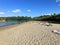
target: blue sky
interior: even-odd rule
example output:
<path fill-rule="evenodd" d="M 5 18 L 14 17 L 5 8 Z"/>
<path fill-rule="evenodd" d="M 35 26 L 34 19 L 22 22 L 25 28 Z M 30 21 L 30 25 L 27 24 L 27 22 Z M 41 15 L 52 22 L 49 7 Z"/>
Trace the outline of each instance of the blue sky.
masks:
<path fill-rule="evenodd" d="M 33 17 L 42 15 L 47 14 L 60 13 L 60 0 L 0 0 L 0 17 L 3 16 L 3 17 L 8 16 L 32 16 Z"/>

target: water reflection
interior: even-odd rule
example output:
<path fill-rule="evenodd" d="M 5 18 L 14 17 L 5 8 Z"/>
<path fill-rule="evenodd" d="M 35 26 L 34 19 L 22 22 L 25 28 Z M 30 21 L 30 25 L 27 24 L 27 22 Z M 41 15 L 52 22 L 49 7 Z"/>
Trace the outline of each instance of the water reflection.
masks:
<path fill-rule="evenodd" d="M 6 26 L 15 24 L 19 24 L 19 22 L 0 22 L 0 26 Z"/>

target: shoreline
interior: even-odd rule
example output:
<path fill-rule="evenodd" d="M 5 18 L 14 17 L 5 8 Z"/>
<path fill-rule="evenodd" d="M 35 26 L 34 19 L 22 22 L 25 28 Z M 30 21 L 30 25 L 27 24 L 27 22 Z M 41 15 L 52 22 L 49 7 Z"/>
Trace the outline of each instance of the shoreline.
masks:
<path fill-rule="evenodd" d="M 19 25 L 20 24 L 15 24 L 11 25 L 5 26 L 0 26 L 0 30 L 4 30 L 13 28 Z"/>
<path fill-rule="evenodd" d="M 0 30 L 4 30 L 13 28 L 26 23 L 28 22 L 22 22 L 24 23 L 12 24 L 12 25 L 0 26 Z"/>

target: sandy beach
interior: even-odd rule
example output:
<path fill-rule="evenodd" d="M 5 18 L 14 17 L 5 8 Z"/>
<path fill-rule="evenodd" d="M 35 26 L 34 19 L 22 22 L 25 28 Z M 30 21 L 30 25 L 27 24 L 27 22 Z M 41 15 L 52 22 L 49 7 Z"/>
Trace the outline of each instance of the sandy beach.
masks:
<path fill-rule="evenodd" d="M 46 26 L 39 24 L 41 22 L 31 21 L 29 22 L 28 22 L 21 24 L 8 26 L 4 27 L 0 27 L 0 45 L 60 45 L 60 35 L 58 34 L 53 33 L 50 31 L 55 30 L 59 30 L 60 32 L 60 24 L 52 24 L 52 26 Z"/>

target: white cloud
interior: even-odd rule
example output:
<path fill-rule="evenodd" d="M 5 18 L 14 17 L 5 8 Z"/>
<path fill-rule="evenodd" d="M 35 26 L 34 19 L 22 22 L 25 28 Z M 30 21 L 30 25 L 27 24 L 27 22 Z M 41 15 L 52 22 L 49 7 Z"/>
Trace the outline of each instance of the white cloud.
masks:
<path fill-rule="evenodd" d="M 6 14 L 4 12 L 0 12 L 0 14 Z"/>
<path fill-rule="evenodd" d="M 19 9 L 14 9 L 16 10 L 12 10 L 12 12 L 17 13 L 22 11 Z"/>
<path fill-rule="evenodd" d="M 22 14 L 25 15 L 27 14 Z"/>
<path fill-rule="evenodd" d="M 56 0 L 56 2 L 59 2 L 60 0 Z"/>
<path fill-rule="evenodd" d="M 44 14 L 47 15 L 52 15 L 50 14 Z"/>
<path fill-rule="evenodd" d="M 60 4 L 58 5 L 59 7 L 60 5 Z"/>
<path fill-rule="evenodd" d="M 29 10 L 28 8 L 27 12 L 31 12 L 30 8 Z"/>
<path fill-rule="evenodd" d="M 8 12 L 10 12 L 9 10 Z"/>

